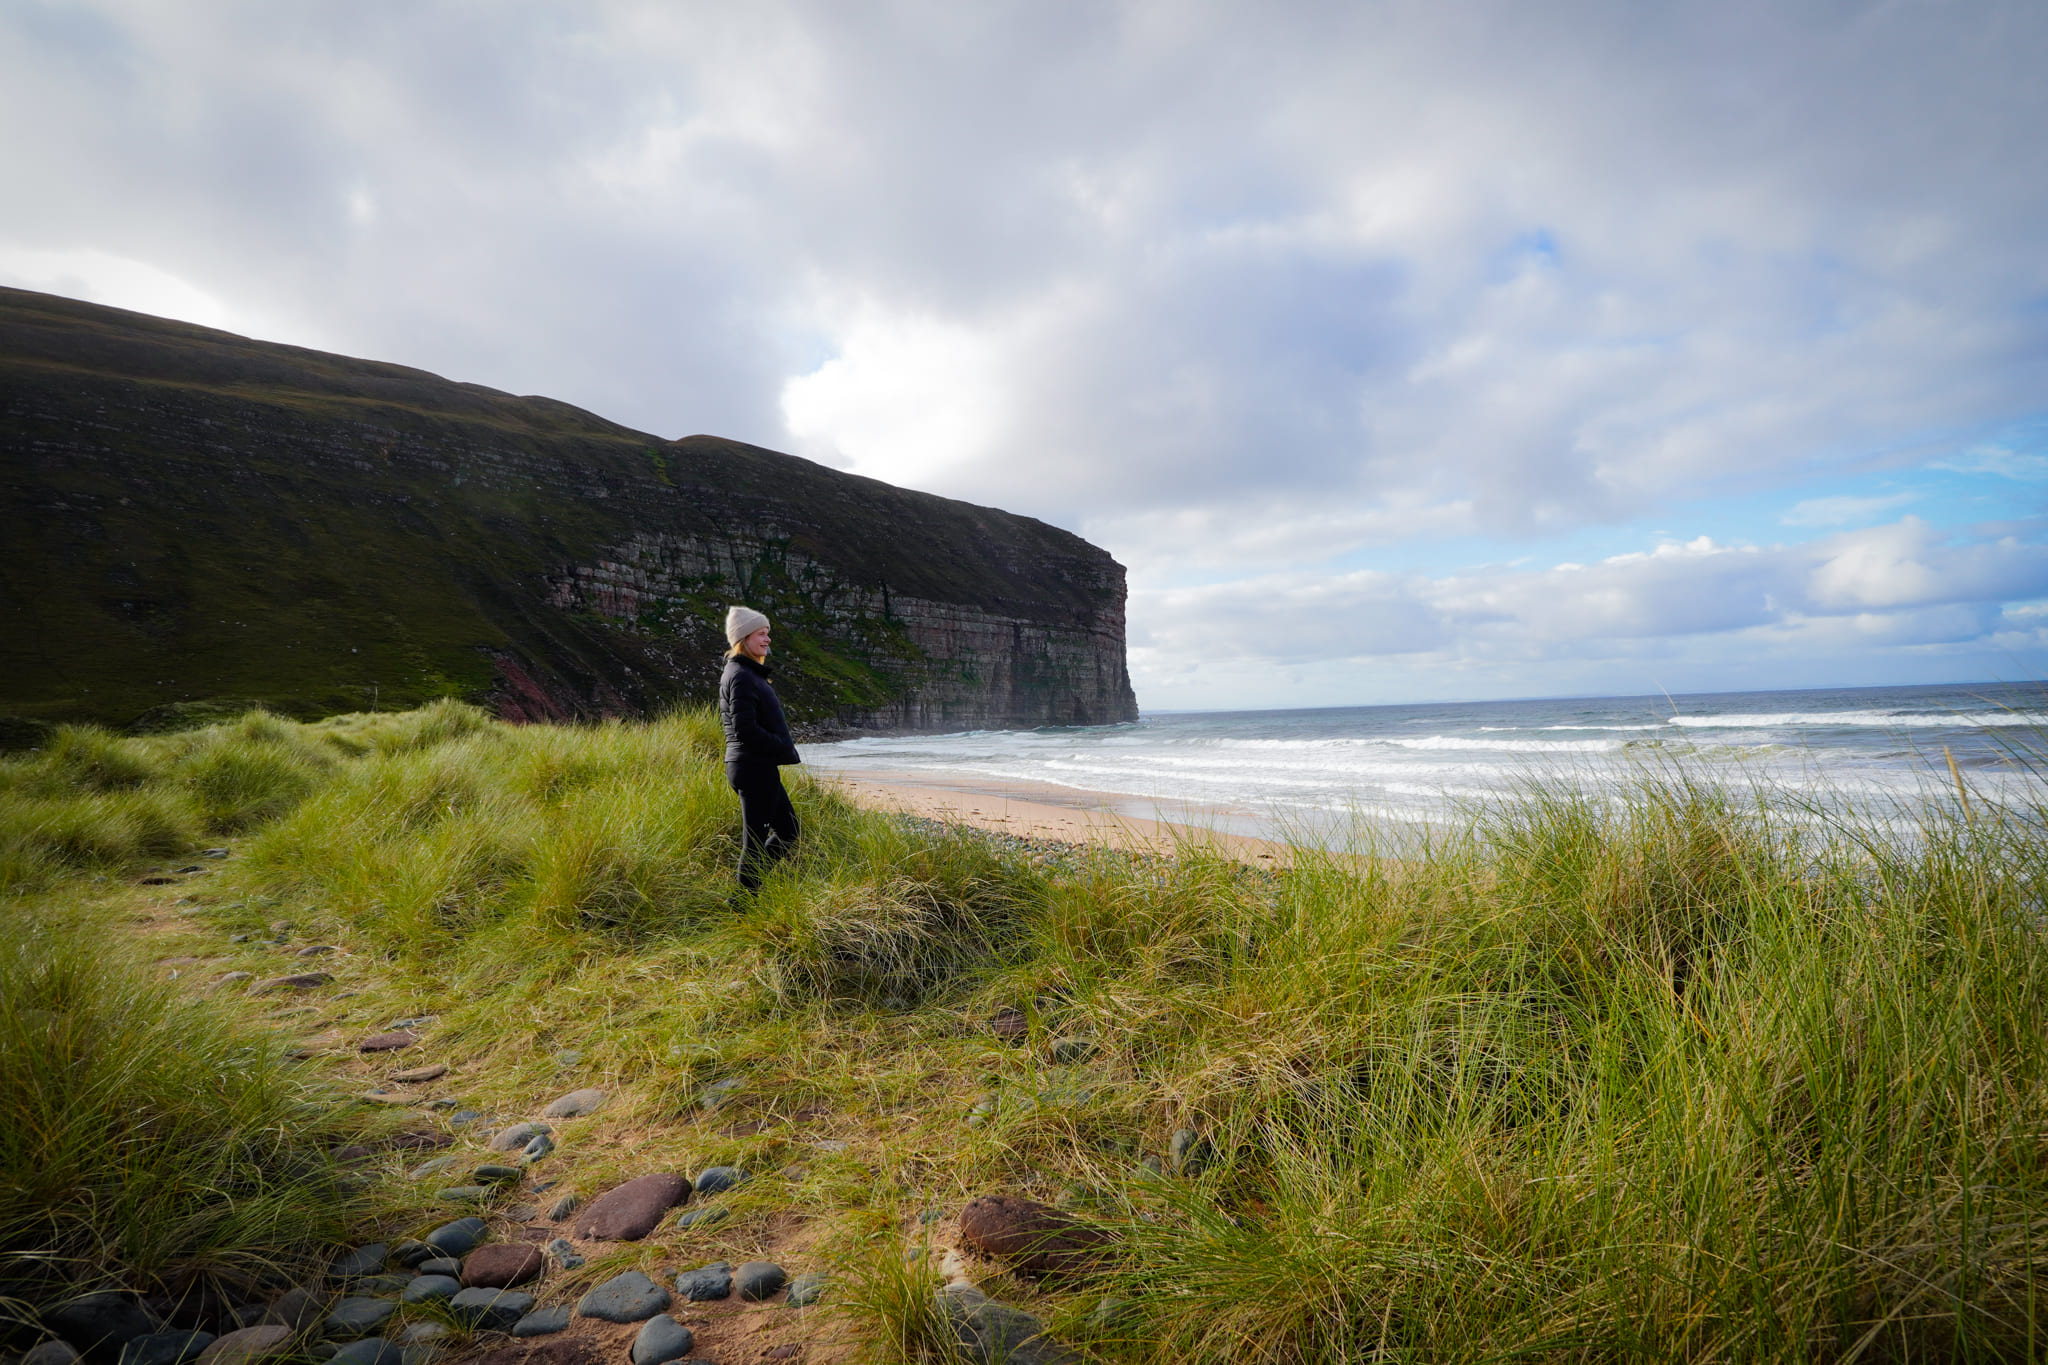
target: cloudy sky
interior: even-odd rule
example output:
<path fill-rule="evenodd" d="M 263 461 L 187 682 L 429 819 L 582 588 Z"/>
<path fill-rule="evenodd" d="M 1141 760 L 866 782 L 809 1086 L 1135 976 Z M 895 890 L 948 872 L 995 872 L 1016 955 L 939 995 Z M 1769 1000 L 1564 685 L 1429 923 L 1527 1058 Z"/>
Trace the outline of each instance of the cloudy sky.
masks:
<path fill-rule="evenodd" d="M 809 3 L 5 0 L 0 9 L 0 280 L 561 398 L 663 436 L 716 432 L 907 485 L 1040 516 L 1105 546 L 1130 568 L 1132 665 L 1142 705 L 1162 709 L 2048 677 L 2048 5 L 2004 2 L 1210 3 L 1059 0 Z"/>

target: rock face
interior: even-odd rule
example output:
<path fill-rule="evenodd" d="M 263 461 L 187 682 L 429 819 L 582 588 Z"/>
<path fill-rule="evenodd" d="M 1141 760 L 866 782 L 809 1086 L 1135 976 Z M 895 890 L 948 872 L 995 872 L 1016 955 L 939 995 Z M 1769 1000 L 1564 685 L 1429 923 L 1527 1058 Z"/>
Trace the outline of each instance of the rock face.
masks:
<path fill-rule="evenodd" d="M 1 709 L 34 720 L 170 726 L 263 702 L 292 715 L 407 704 L 454 692 L 526 720 L 645 713 L 714 695 L 725 605 L 743 600 L 777 624 L 777 688 L 793 718 L 860 729 L 924 729 L 1112 723 L 1136 718 L 1125 662 L 1124 570 L 1097 547 L 1039 521 L 849 476 L 791 456 L 705 435 L 665 442 L 546 398 L 521 398 L 407 369 L 292 348 L 41 294 L 0 289 L 0 453 L 11 476 L 0 490 L 0 600 L 14 615 L 0 647 Z"/>

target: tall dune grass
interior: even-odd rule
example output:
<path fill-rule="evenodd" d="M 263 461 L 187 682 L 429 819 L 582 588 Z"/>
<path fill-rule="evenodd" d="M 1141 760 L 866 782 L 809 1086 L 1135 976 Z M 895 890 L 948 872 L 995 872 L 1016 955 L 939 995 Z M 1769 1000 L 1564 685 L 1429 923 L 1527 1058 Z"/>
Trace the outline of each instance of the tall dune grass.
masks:
<path fill-rule="evenodd" d="M 471 1050 L 522 1055 L 572 1039 L 659 1114 L 688 1107 L 703 1079 L 742 1071 L 767 1104 L 875 1105 L 892 1135 L 910 1120 L 918 1182 L 955 1191 L 1076 1185 L 1120 1251 L 1094 1280 L 1049 1291 L 1039 1303 L 1069 1339 L 1117 1361 L 2039 1359 L 2048 1257 L 2048 975 L 2042 806 L 1937 804 L 1866 821 L 1785 794 L 1759 805 L 1663 770 L 1615 801 L 1540 785 L 1395 858 L 1300 849 L 1286 872 L 1258 873 L 1194 845 L 1163 861 L 1097 851 L 1051 862 L 1000 843 L 858 810 L 796 777 L 805 844 L 754 896 L 734 886 L 736 810 L 708 714 L 578 728 L 505 727 L 445 702 L 422 712 L 292 726 L 265 718 L 153 741 L 80 734 L 0 770 L 0 850 L 37 877 L 149 858 L 138 802 L 156 802 L 158 841 L 245 829 L 213 893 L 224 927 L 282 911 L 383 962 L 418 995 L 447 1002 L 447 1028 Z M 917 1359 L 940 1349 L 923 1280 L 883 1242 L 847 1302 L 885 1357 Z M 1161 1177 L 1137 1160 L 1183 1128 L 1201 1135 L 1206 1164 Z M 976 1021 L 1021 1005 L 1031 1036 L 1016 1049 L 993 1044 Z M 1053 1064 L 1048 1040 L 1092 1037 L 1090 1062 Z"/>

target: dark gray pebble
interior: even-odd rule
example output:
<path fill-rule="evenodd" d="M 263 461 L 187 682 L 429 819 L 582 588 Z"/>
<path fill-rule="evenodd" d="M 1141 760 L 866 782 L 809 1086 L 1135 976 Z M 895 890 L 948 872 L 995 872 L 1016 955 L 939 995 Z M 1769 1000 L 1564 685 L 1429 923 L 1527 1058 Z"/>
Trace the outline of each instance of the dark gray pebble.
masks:
<path fill-rule="evenodd" d="M 161 1324 L 130 1294 L 119 1291 L 100 1291 L 79 1296 L 42 1313 L 42 1325 L 82 1353 L 90 1361 L 116 1362 L 124 1345 L 131 1339 L 154 1332 Z"/>
<path fill-rule="evenodd" d="M 450 1299 L 463 1287 L 458 1278 L 443 1274 L 423 1274 L 410 1282 L 401 1293 L 400 1302 L 407 1305 L 413 1305 Z"/>
<path fill-rule="evenodd" d="M 529 1141 L 522 1150 L 521 1160 L 525 1163 L 530 1164 L 543 1158 L 555 1150 L 555 1143 L 552 1137 L 547 1134 L 538 1134 Z"/>
<path fill-rule="evenodd" d="M 547 1215 L 550 1221 L 559 1222 L 571 1216 L 581 1204 L 580 1197 L 572 1192 L 562 1196 L 551 1205 Z"/>
<path fill-rule="evenodd" d="M 486 1199 L 492 1192 L 491 1187 L 483 1185 L 462 1185 L 443 1188 L 434 1194 L 435 1201 L 446 1203 L 474 1203 Z"/>
<path fill-rule="evenodd" d="M 829 1275 L 820 1271 L 809 1271 L 798 1275 L 789 1282 L 786 1304 L 792 1307 L 807 1307 L 819 1301 L 829 1282 Z"/>
<path fill-rule="evenodd" d="M 484 1240 L 488 1228 L 483 1219 L 474 1216 L 458 1219 L 435 1229 L 425 1239 L 427 1244 L 443 1255 L 457 1257 L 465 1255 Z"/>
<path fill-rule="evenodd" d="M 472 1180 L 478 1184 L 516 1183 L 521 1179 L 522 1173 L 518 1168 L 497 1164 L 484 1164 L 475 1168 L 472 1173 Z"/>
<path fill-rule="evenodd" d="M 451 1127 L 463 1127 L 476 1122 L 483 1117 L 481 1113 L 472 1109 L 461 1109 L 451 1114 L 448 1121 Z"/>
<path fill-rule="evenodd" d="M 330 1358 L 331 1365 L 403 1365 L 403 1352 L 398 1343 L 380 1338 L 368 1338 L 344 1346 Z"/>
<path fill-rule="evenodd" d="M 79 1360 L 79 1354 L 66 1341 L 52 1339 L 43 1342 L 27 1351 L 21 1358 L 20 1365 L 72 1365 Z"/>
<path fill-rule="evenodd" d="M 758 1301 L 770 1297 L 781 1290 L 787 1281 L 787 1274 L 781 1266 L 772 1262 L 756 1261 L 742 1264 L 733 1272 L 734 1290 L 741 1300 Z"/>
<path fill-rule="evenodd" d="M 691 1329 L 664 1315 L 657 1315 L 646 1322 L 637 1335 L 630 1351 L 630 1358 L 634 1365 L 662 1365 L 686 1356 L 691 1350 L 694 1339 Z"/>
<path fill-rule="evenodd" d="M 119 1365 L 180 1365 L 195 1358 L 215 1339 L 213 1334 L 202 1331 L 164 1331 L 131 1338 L 122 1349 Z"/>
<path fill-rule="evenodd" d="M 672 1301 L 669 1292 L 639 1271 L 628 1271 L 607 1281 L 586 1293 L 578 1303 L 577 1312 L 582 1315 L 616 1323 L 628 1323 L 641 1321 L 667 1309 Z"/>
<path fill-rule="evenodd" d="M 508 1289 L 486 1288 L 468 1288 L 454 1295 L 448 1302 L 449 1312 L 459 1320 L 479 1330 L 507 1331 L 533 1309 L 536 1300 L 532 1294 Z"/>
<path fill-rule="evenodd" d="M 452 1277 L 459 1277 L 461 1268 L 460 1260 L 452 1257 L 435 1256 L 418 1263 L 414 1268 L 416 1274 L 423 1276 L 434 1275 Z"/>
<path fill-rule="evenodd" d="M 693 1186 L 696 1194 L 705 1197 L 714 1196 L 735 1188 L 747 1179 L 745 1172 L 739 1168 L 728 1166 L 714 1166 L 705 1169 L 697 1176 Z"/>
<path fill-rule="evenodd" d="M 694 1270 L 679 1273 L 676 1279 L 676 1290 L 686 1301 L 712 1301 L 725 1299 L 731 1292 L 733 1281 L 731 1264 L 724 1261 L 717 1261 Z"/>
<path fill-rule="evenodd" d="M 442 1254 L 425 1242 L 407 1239 L 397 1244 L 392 1250 L 392 1258 L 401 1265 L 416 1268 Z"/>
<path fill-rule="evenodd" d="M 681 1214 L 676 1221 L 677 1226 L 684 1229 L 699 1228 L 708 1229 L 725 1221 L 730 1215 L 730 1211 L 722 1206 L 710 1205 L 690 1209 Z"/>
<path fill-rule="evenodd" d="M 367 1335 L 383 1326 L 397 1312 L 398 1304 L 390 1299 L 353 1296 L 339 1300 L 324 1320 L 323 1329 L 328 1336 L 341 1339 L 350 1339 Z"/>
<path fill-rule="evenodd" d="M 557 1304 L 533 1310 L 512 1327 L 511 1336 L 522 1338 L 556 1334 L 567 1329 L 572 1317 L 572 1307 L 566 1304 Z"/>

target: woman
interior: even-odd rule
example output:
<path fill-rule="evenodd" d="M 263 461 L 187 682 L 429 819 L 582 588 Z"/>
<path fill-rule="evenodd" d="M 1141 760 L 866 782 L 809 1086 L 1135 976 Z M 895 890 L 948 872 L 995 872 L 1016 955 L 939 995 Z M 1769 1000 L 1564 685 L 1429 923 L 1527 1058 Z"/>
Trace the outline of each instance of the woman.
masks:
<path fill-rule="evenodd" d="M 782 708 L 769 680 L 770 622 L 764 614 L 743 606 L 732 606 L 724 626 L 730 647 L 720 683 L 719 704 L 727 743 L 725 755 L 729 784 L 741 798 L 743 827 L 738 879 L 747 892 L 758 890 L 765 868 L 792 852 L 800 833 L 797 818 L 779 777 L 778 766 L 800 763 Z"/>

